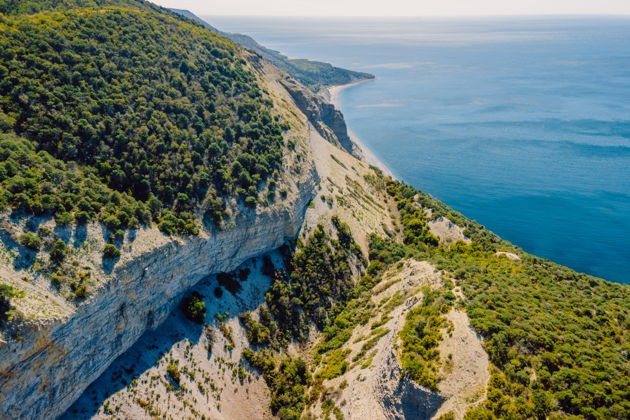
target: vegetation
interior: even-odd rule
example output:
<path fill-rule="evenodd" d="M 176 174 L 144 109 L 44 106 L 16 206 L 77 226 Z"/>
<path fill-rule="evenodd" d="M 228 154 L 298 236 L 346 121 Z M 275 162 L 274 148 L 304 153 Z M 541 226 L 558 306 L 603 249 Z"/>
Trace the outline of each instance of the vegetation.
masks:
<path fill-rule="evenodd" d="M 271 114 L 271 103 L 234 44 L 200 27 L 162 13 L 118 8 L 87 8 L 27 15 L 14 14 L 49 8 L 46 2 L 5 2 L 0 6 L 15 15 L 0 17 L 0 129 L 13 131 L 27 138 L 29 142 L 11 137 L 2 150 L 2 204 L 34 214 L 52 214 L 60 224 L 98 220 L 111 229 L 128 228 L 155 221 L 165 233 L 197 234 L 201 215 L 220 223 L 225 214 L 225 197 L 240 197 L 250 208 L 259 204 L 258 196 L 268 180 L 277 176 L 282 162 L 284 143 L 280 121 Z M 156 8 L 142 1 L 121 1 L 106 4 L 143 5 L 146 10 Z M 102 1 L 66 2 L 81 6 L 100 5 Z M 42 168 L 33 159 L 51 165 Z M 54 178 L 61 172 L 63 184 Z M 25 173 L 19 170 L 20 165 L 31 171 Z"/>
<path fill-rule="evenodd" d="M 104 258 L 112 259 L 119 258 L 121 254 L 120 251 L 115 245 L 111 244 L 106 244 L 104 248 L 103 254 Z"/>
<path fill-rule="evenodd" d="M 20 244 L 34 251 L 39 250 L 42 244 L 41 239 L 36 235 L 32 233 L 23 233 L 19 238 Z"/>
<path fill-rule="evenodd" d="M 8 284 L 0 283 L 0 326 L 8 319 L 8 315 L 13 309 L 13 308 L 10 302 L 10 298 L 20 298 L 25 296 L 24 292 Z"/>
<path fill-rule="evenodd" d="M 523 253 L 473 222 L 459 220 L 456 213 L 448 215 L 467 227 L 467 234 L 474 240 L 468 245 L 460 242 L 450 247 L 427 247 L 425 242 L 418 244 L 416 238 L 424 238 L 420 229 L 417 236 L 408 238 L 413 231 L 413 218 L 403 217 L 406 247 L 386 239 L 373 237 L 370 250 L 371 266 L 373 270 L 407 256 L 430 260 L 440 269 L 449 272 L 463 289 L 466 298 L 465 307 L 473 326 L 484 338 L 484 345 L 494 365 L 486 403 L 468 413 L 468 418 L 540 418 L 569 415 L 592 419 L 625 418 L 630 409 L 630 366 L 628 362 L 630 319 L 630 294 L 627 286 L 608 282 L 575 272 L 542 259 Z M 434 336 L 435 330 L 426 321 L 433 319 L 433 326 L 440 323 L 434 318 L 443 312 L 443 305 L 424 305 L 410 314 L 403 340 L 413 345 L 413 353 L 431 360 L 431 346 L 414 347 L 426 337 Z M 445 211 L 445 206 L 397 181 L 389 181 L 387 189 L 401 210 L 407 209 L 415 202 L 432 209 L 434 214 Z M 511 260 L 497 255 L 495 251 L 507 249 L 519 253 L 521 260 Z M 420 374 L 421 382 L 433 382 L 432 376 Z M 413 324 L 423 327 L 410 329 L 410 321 L 417 317 Z"/>
<path fill-rule="evenodd" d="M 206 310 L 205 302 L 201 299 L 204 297 L 197 292 L 192 292 L 192 294 L 185 298 L 182 302 L 181 306 L 185 317 L 191 321 L 199 324 L 203 324 L 205 320 Z"/>
<path fill-rule="evenodd" d="M 102 7 L 107 6 L 130 7 L 142 10 L 150 10 L 162 12 L 165 10 L 144 0 L 0 0 L 0 12 L 9 15 L 28 14 L 32 14 L 44 11 L 54 10 L 58 11 L 84 7 Z"/>
<path fill-rule="evenodd" d="M 401 347 L 401 363 L 405 375 L 419 383 L 432 389 L 437 389 L 440 357 L 437 347 L 443 337 L 441 331 L 445 326 L 446 319 L 442 316 L 451 309 L 452 301 L 448 300 L 444 291 L 440 290 L 435 290 L 425 287 L 423 291 L 423 301 L 421 305 L 408 313 L 404 326 L 400 333 Z"/>
<path fill-rule="evenodd" d="M 363 265 L 365 261 L 346 224 L 334 217 L 333 224 L 335 238 L 331 237 L 320 224 L 304 243 L 299 242 L 299 249 L 292 255 L 284 247 L 286 271 L 276 269 L 268 256 L 263 259 L 262 273 L 272 277 L 272 285 L 266 295 L 267 308 L 263 306 L 256 321 L 249 312 L 238 316 L 246 331 L 250 345 L 260 347 L 258 351 L 247 349 L 243 351 L 243 359 L 263 374 L 272 394 L 272 412 L 283 419 L 299 419 L 306 403 L 306 390 L 311 384 L 311 375 L 305 362 L 300 359 L 285 359 L 278 363 L 273 356 L 272 350 L 280 350 L 286 347 L 290 339 L 305 340 L 310 323 L 328 331 L 339 312 L 343 310 L 355 290 L 349 263 Z M 320 373 L 319 377 L 326 377 Z"/>
<path fill-rule="evenodd" d="M 272 413 L 283 420 L 299 420 L 305 405 L 305 390 L 309 386 L 311 379 L 307 364 L 301 359 L 286 358 L 278 364 L 269 351 L 265 350 L 256 352 L 246 348 L 243 352 L 243 359 L 247 361 L 252 367 L 262 373 L 271 393 L 271 405 Z"/>
<path fill-rule="evenodd" d="M 60 239 L 56 239 L 49 253 L 51 262 L 58 265 L 62 263 L 65 259 L 68 253 L 68 248 L 64 241 Z"/>
<path fill-rule="evenodd" d="M 349 264 L 351 260 L 362 264 L 365 260 L 360 250 L 354 241 L 347 226 L 335 218 L 334 225 L 338 239 L 331 239 L 320 224 L 309 237 L 307 243 L 294 254 L 287 262 L 288 274 L 282 270 L 274 271 L 272 286 L 265 296 L 270 311 L 277 323 L 283 328 L 285 333 L 283 339 L 287 340 L 292 336 L 300 340 L 305 339 L 308 329 L 308 321 L 313 322 L 321 329 L 325 328 L 343 308 L 343 304 L 349 300 L 353 285 L 352 274 Z"/>
<path fill-rule="evenodd" d="M 174 363 L 169 363 L 167 366 L 167 374 L 171 380 L 175 383 L 179 385 L 181 380 L 181 375 L 178 366 Z"/>
<path fill-rule="evenodd" d="M 257 346 L 268 345 L 272 343 L 273 334 L 277 331 L 277 327 L 266 308 L 261 308 L 261 322 L 258 322 L 252 318 L 250 313 L 241 314 L 239 317 L 247 333 L 248 342 L 252 345 Z"/>
<path fill-rule="evenodd" d="M 467 249 L 454 256 L 458 266 L 455 272 L 468 298 L 467 309 L 473 327 L 484 336 L 486 349 L 497 369 L 493 371 L 486 407 L 497 417 L 512 415 L 541 417 L 558 411 L 587 418 L 624 418 L 629 411 L 630 369 L 627 356 L 630 350 L 628 333 L 629 327 L 630 296 L 626 286 L 611 283 L 580 274 L 546 261 L 527 255 L 517 262 L 482 253 L 473 249 Z"/>
<path fill-rule="evenodd" d="M 77 223 L 84 223 L 91 220 L 101 220 L 109 229 L 118 229 L 122 227 L 135 227 L 142 223 L 150 222 L 151 214 L 148 206 L 127 194 L 116 191 L 106 185 L 98 176 L 75 165 L 55 158 L 45 151 L 37 152 L 31 141 L 8 134 L 0 134 L 0 206 L 10 205 L 12 209 L 26 212 L 37 216 L 47 214 L 55 215 L 57 222 L 63 224 L 71 222 L 74 217 Z M 29 244 L 35 245 L 33 238 L 29 237 Z"/>

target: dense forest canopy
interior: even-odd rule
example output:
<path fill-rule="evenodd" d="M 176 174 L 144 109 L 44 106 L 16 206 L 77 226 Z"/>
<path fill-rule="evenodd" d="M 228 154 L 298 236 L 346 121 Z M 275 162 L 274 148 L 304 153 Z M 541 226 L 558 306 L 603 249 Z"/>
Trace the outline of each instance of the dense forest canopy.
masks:
<path fill-rule="evenodd" d="M 112 189 L 130 196 L 149 207 L 152 217 L 165 232 L 197 233 L 193 221 L 203 207 L 216 222 L 224 215 L 224 198 L 235 195 L 252 208 L 266 200 L 260 194 L 265 187 L 272 191 L 275 181 L 265 182 L 272 177 L 277 177 L 283 158 L 283 126 L 272 112 L 272 103 L 248 67 L 239 48 L 228 40 L 198 26 L 164 14 L 120 8 L 87 8 L 7 17 L 0 14 L 0 129 L 14 131 L 32 141 L 35 148 L 65 162 L 77 162 L 87 172 L 95 175 Z M 2 189 L 3 199 L 14 207 L 34 214 L 67 212 L 74 217 L 81 209 L 46 205 L 41 185 L 36 183 L 28 188 Z M 19 2 L 18 10 L 27 11 L 67 3 L 93 5 L 102 1 Z M 144 9 L 153 8 L 144 1 L 106 3 L 132 5 L 137 3 Z M 3 2 L 1 7 L 10 10 L 14 2 Z M 101 204 L 91 201 L 89 207 L 100 208 Z M 116 225 L 131 227 L 123 220 Z"/>
<path fill-rule="evenodd" d="M 0 0 L 0 12 L 8 15 L 29 14 L 52 10 L 61 11 L 77 8 L 114 6 L 132 8 L 142 10 L 150 10 L 162 12 L 166 10 L 145 0 Z"/>

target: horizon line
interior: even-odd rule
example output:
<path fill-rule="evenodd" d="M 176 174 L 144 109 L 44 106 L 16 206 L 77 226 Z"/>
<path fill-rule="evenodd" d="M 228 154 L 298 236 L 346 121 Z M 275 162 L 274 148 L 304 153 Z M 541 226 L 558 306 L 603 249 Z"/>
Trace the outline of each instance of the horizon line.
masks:
<path fill-rule="evenodd" d="M 204 12 L 192 12 L 201 16 L 212 16 L 233 17 L 254 18 L 258 17 L 275 18 L 354 18 L 361 19 L 365 18 L 380 19 L 406 19 L 429 18 L 524 18 L 544 18 L 546 17 L 553 18 L 596 17 L 607 17 L 630 18 L 630 13 L 571 13 L 509 14 L 449 15 L 440 14 L 432 15 L 386 15 L 382 16 L 372 15 L 290 15 L 264 14 L 231 14 Z M 186 10 L 193 11 L 188 9 L 178 9 L 181 10 Z M 179 8 L 169 8 L 173 10 Z"/>

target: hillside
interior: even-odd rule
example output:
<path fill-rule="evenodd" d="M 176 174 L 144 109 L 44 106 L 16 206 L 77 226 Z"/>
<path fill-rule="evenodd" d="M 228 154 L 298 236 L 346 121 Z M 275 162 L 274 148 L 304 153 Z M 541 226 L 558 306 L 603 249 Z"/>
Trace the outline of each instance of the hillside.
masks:
<path fill-rule="evenodd" d="M 129 7 L 139 10 L 163 13 L 167 10 L 162 8 L 144 0 L 0 0 L 0 13 L 11 15 L 32 14 L 47 11 L 64 11 L 78 8 L 111 7 Z"/>
<path fill-rule="evenodd" d="M 428 195 L 389 176 L 364 161 L 347 135 L 342 114 L 305 86 L 283 66 L 175 13 L 140 0 L 75 0 L 14 2 L 0 0 L 0 367 L 0 418 L 125 418 L 436 419 L 550 418 L 625 419 L 630 415 L 630 287 L 587 276 L 526 253 Z"/>
<path fill-rule="evenodd" d="M 342 85 L 361 80 L 366 80 L 375 78 L 372 74 L 348 70 L 333 66 L 328 63 L 303 59 L 289 58 L 277 51 L 264 47 L 248 35 L 224 32 L 212 26 L 202 19 L 187 10 L 177 9 L 169 9 L 172 11 L 192 19 L 214 32 L 220 34 L 233 41 L 255 52 L 265 59 L 297 80 L 305 86 L 316 92 L 328 86 Z"/>

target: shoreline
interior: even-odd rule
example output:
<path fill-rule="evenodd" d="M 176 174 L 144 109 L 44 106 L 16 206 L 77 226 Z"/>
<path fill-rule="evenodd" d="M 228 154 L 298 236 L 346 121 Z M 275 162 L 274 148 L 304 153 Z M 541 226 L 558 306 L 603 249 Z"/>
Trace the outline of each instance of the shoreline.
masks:
<path fill-rule="evenodd" d="M 376 79 L 361 79 L 345 84 L 339 85 L 335 85 L 325 88 L 326 92 L 327 92 L 324 96 L 326 100 L 334 106 L 337 110 L 341 111 L 340 97 L 340 93 L 344 90 L 354 86 L 356 86 Z"/>
<path fill-rule="evenodd" d="M 380 160 L 376 154 L 365 145 L 357 135 L 353 133 L 351 129 L 347 127 L 348 136 L 350 139 L 360 150 L 364 160 L 369 164 L 378 168 L 386 175 L 396 179 L 391 170 Z M 342 112 L 341 106 L 340 95 L 342 91 L 354 86 L 375 80 L 376 79 L 362 79 L 347 84 L 331 86 L 325 89 L 325 93 L 321 94 L 325 100 L 334 106 L 336 110 Z M 348 126 L 347 119 L 346 121 L 346 126 Z"/>

